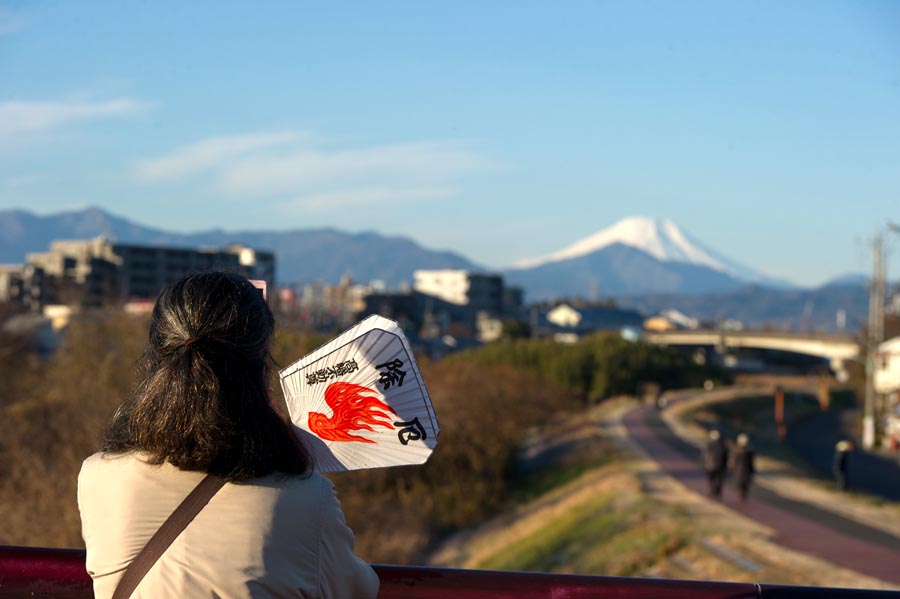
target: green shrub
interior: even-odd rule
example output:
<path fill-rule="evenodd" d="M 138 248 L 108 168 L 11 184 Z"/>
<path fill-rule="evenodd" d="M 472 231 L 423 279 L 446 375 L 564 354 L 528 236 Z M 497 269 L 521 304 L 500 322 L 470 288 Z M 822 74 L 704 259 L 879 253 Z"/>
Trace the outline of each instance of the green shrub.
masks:
<path fill-rule="evenodd" d="M 592 403 L 614 395 L 636 393 L 639 383 L 654 381 L 660 384 L 662 388 L 673 388 L 699 386 L 708 378 L 720 379 L 724 376 L 716 369 L 695 364 L 682 352 L 641 342 L 629 342 L 612 333 L 598 333 L 581 339 L 573 344 L 561 344 L 549 339 L 535 340 L 516 340 L 497 343 L 449 357 L 448 361 L 475 361 L 487 365 L 506 365 L 529 370 L 574 392 Z"/>

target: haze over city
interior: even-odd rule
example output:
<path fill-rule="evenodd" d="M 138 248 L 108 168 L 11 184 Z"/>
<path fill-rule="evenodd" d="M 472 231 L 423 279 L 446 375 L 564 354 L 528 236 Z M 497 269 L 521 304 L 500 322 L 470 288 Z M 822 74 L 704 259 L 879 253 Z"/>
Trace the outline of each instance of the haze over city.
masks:
<path fill-rule="evenodd" d="M 94 204 L 148 226 L 184 232 L 220 227 L 233 230 L 329 227 L 408 236 L 433 249 L 452 249 L 485 266 L 500 267 L 550 254 L 634 214 L 669 219 L 704 244 L 766 275 L 810 286 L 870 266 L 865 242 L 889 219 L 900 219 L 896 162 L 900 147 L 899 9 L 895 3 L 598 3 L 424 6 L 416 3 L 345 7 L 284 4 L 240 7 L 209 3 L 43 3 L 0 6 L 0 209 L 23 208 L 45 214 Z"/>

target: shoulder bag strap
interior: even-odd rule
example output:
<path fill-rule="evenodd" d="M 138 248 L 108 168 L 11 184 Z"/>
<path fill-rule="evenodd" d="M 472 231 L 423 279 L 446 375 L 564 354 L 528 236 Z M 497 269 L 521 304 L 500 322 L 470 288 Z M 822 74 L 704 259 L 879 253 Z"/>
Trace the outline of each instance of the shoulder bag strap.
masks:
<path fill-rule="evenodd" d="M 224 484 L 224 480 L 211 474 L 205 477 L 187 496 L 150 539 L 141 551 L 129 565 L 119 582 L 111 599 L 128 599 L 146 574 L 170 545 Z"/>

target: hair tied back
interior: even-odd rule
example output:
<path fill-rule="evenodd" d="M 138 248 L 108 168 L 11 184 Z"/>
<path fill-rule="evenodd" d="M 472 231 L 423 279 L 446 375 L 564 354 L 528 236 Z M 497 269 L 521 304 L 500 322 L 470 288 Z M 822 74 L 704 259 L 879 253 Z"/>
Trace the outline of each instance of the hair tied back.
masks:
<path fill-rule="evenodd" d="M 199 337 L 195 336 L 191 336 L 186 339 L 182 344 L 183 347 L 187 348 L 198 341 Z"/>

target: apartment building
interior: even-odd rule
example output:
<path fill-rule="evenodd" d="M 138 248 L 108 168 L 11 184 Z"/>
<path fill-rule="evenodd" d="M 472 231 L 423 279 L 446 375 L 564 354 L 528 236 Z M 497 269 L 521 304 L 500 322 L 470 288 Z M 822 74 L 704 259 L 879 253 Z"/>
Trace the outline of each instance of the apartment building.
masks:
<path fill-rule="evenodd" d="M 442 270 L 418 270 L 414 272 L 414 291 L 424 296 L 424 311 L 423 322 L 445 323 L 437 328 L 446 329 L 449 323 L 458 323 L 473 331 L 480 340 L 489 341 L 498 338 L 502 325 L 502 320 L 518 316 L 522 308 L 523 294 L 519 287 L 506 287 L 501 275 L 446 269 Z"/>
<path fill-rule="evenodd" d="M 10 302 L 22 305 L 32 311 L 38 311 L 44 287 L 44 279 L 42 270 L 31 265 L 16 265 L 2 264 L 0 268 L 0 303 Z"/>
<path fill-rule="evenodd" d="M 465 270 L 418 270 L 414 272 L 414 290 L 459 306 L 465 306 L 474 312 L 483 311 L 498 315 L 504 312 L 504 282 L 502 276 L 489 274 L 475 273 Z"/>
<path fill-rule="evenodd" d="M 185 248 L 117 243 L 102 237 L 86 240 L 59 240 L 52 243 L 49 252 L 27 254 L 24 267 L 38 274 L 30 278 L 41 283 L 39 288 L 25 280 L 21 283 L 9 279 L 22 287 L 17 293 L 40 298 L 39 304 L 73 304 L 97 305 L 133 299 L 154 299 L 162 288 L 188 273 L 215 270 L 237 272 L 249 278 L 266 280 L 271 287 L 274 283 L 275 261 L 274 254 L 235 244 L 222 248 Z M 0 275 L 0 287 L 4 283 Z M 0 288 L 1 297 L 5 291 Z"/>

